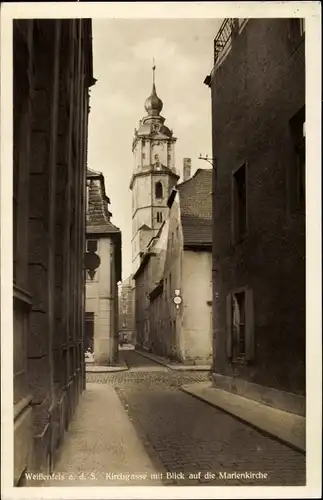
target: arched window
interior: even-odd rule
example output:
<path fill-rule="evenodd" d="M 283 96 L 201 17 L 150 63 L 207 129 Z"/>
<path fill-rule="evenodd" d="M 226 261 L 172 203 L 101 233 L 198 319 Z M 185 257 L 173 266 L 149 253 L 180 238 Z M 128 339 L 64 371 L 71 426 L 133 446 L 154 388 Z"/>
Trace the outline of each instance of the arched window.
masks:
<path fill-rule="evenodd" d="M 163 186 L 161 182 L 159 180 L 155 185 L 155 195 L 156 199 L 158 199 L 163 198 Z"/>

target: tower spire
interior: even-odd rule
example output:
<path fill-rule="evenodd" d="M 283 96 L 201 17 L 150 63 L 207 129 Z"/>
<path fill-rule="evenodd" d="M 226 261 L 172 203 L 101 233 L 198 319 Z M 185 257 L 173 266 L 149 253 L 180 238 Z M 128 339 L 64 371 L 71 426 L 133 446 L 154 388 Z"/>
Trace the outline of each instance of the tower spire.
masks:
<path fill-rule="evenodd" d="M 155 86 L 155 71 L 156 69 L 155 60 L 153 57 L 153 64 L 152 68 L 153 72 L 153 86 Z"/>
<path fill-rule="evenodd" d="M 159 116 L 161 109 L 162 111 L 163 105 L 161 99 L 157 96 L 155 82 L 155 73 L 156 67 L 155 62 L 155 58 L 153 58 L 153 64 L 152 68 L 153 74 L 153 80 L 152 91 L 150 97 L 146 100 L 145 107 L 146 110 L 149 116 Z"/>

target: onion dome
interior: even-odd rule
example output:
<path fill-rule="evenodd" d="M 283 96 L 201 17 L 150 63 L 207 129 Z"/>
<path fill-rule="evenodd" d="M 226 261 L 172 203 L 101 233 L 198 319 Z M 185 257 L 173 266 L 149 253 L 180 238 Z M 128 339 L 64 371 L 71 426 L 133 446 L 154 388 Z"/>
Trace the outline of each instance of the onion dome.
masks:
<path fill-rule="evenodd" d="M 151 95 L 148 98 L 145 103 L 145 110 L 147 111 L 148 115 L 154 116 L 158 116 L 160 113 L 163 107 L 163 103 L 159 97 L 157 96 L 155 84 L 153 84 L 153 87 Z"/>
<path fill-rule="evenodd" d="M 156 67 L 154 63 L 152 70 L 153 68 L 153 83 L 152 92 L 150 96 L 148 98 L 145 103 L 145 109 L 150 116 L 158 116 L 160 113 L 163 107 L 163 103 L 159 97 L 157 96 L 155 84 L 155 71 Z"/>

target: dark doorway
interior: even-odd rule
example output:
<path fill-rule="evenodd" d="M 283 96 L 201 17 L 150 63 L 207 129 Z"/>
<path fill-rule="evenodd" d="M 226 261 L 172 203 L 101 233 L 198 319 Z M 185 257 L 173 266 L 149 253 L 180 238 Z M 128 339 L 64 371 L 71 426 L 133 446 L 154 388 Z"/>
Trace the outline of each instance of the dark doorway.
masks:
<path fill-rule="evenodd" d="M 84 345 L 85 351 L 89 351 L 93 352 L 94 329 L 94 313 L 92 312 L 86 312 L 85 315 L 85 334 Z"/>

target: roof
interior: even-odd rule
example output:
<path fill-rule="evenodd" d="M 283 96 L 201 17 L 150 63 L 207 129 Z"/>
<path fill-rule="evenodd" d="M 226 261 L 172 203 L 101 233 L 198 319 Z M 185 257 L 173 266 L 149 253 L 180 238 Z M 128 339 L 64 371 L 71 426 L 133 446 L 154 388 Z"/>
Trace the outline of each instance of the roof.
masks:
<path fill-rule="evenodd" d="M 113 225 L 110 220 L 111 214 L 108 207 L 110 201 L 106 194 L 105 190 L 104 177 L 102 173 L 87 168 L 87 179 L 90 181 L 89 186 L 89 195 L 87 217 L 87 232 L 109 233 L 120 232 L 120 229 Z M 100 182 L 94 182 L 94 180 L 98 180 Z"/>
<path fill-rule="evenodd" d="M 87 179 L 89 180 L 88 203 L 88 208 L 86 216 L 86 231 L 87 235 L 106 235 L 112 238 L 116 247 L 116 265 L 117 281 L 121 279 L 121 230 L 110 221 L 111 214 L 108 209 L 108 205 L 110 201 L 106 194 L 103 174 L 87 168 Z"/>
<path fill-rule="evenodd" d="M 150 227 L 146 224 L 142 224 L 139 228 L 138 231 L 143 230 L 147 231 L 151 231 L 152 228 Z"/>
<path fill-rule="evenodd" d="M 93 170 L 94 169 L 87 168 L 87 178 L 102 177 L 103 177 L 103 173 L 102 172 Z"/>
<path fill-rule="evenodd" d="M 212 244 L 212 169 L 198 169 L 194 175 L 189 179 L 177 185 L 176 189 L 179 193 L 180 209 L 180 214 L 183 232 L 184 242 L 184 247 L 210 247 Z"/>
<path fill-rule="evenodd" d="M 120 229 L 112 224 L 113 223 L 109 222 L 102 225 L 95 225 L 87 226 L 87 233 L 90 234 L 103 234 L 120 233 Z"/>

